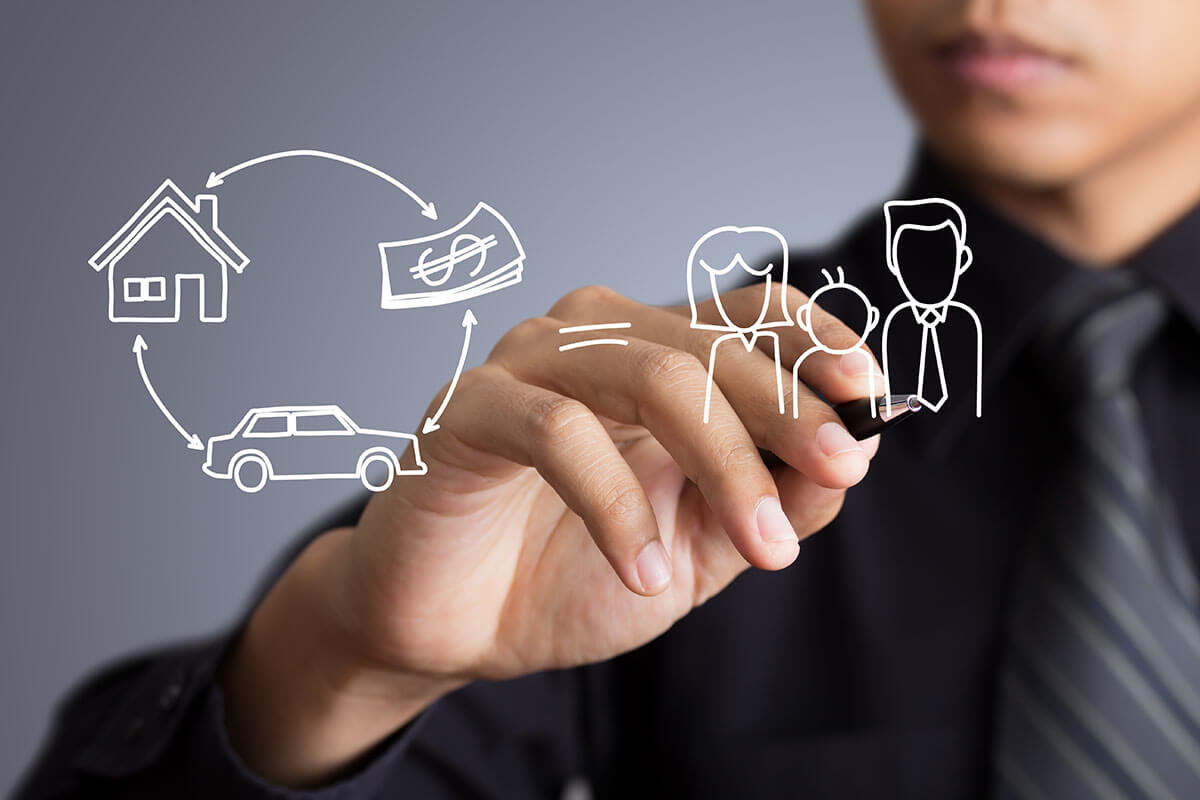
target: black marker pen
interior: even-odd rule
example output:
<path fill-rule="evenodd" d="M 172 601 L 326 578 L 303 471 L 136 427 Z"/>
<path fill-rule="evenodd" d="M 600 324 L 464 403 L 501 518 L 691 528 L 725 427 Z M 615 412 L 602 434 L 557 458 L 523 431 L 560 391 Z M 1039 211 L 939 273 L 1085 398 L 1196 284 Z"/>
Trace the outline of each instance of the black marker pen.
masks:
<path fill-rule="evenodd" d="M 857 440 L 863 440 L 883 431 L 921 410 L 922 405 L 917 395 L 890 395 L 885 397 L 875 398 L 867 397 L 833 406 L 834 410 L 845 425 L 849 433 Z M 759 452 L 766 466 L 770 468 L 784 463 L 775 453 L 760 448 Z M 870 410 L 874 404 L 876 412 L 873 417 Z"/>
<path fill-rule="evenodd" d="M 917 395 L 889 395 L 881 398 L 863 398 L 834 406 L 834 410 L 845 425 L 850 434 L 857 440 L 862 440 L 879 433 L 900 421 L 911 417 L 913 412 L 918 412 L 923 407 Z M 876 408 L 872 417 L 872 406 Z"/>

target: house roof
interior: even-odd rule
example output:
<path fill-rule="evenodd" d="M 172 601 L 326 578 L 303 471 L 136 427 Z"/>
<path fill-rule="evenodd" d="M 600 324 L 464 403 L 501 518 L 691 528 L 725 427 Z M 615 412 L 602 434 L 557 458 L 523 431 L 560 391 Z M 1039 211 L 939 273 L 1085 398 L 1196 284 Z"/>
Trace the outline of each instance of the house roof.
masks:
<path fill-rule="evenodd" d="M 240 273 L 250 260 L 219 228 L 217 217 L 217 197 L 213 195 L 198 195 L 191 201 L 172 180 L 166 179 L 122 226 L 88 261 L 95 271 L 101 271 L 120 258 L 130 249 L 165 215 L 172 215 L 191 236 L 213 256 Z M 211 202 L 212 219 L 205 219 L 201 212 L 201 203 L 204 199 Z"/>

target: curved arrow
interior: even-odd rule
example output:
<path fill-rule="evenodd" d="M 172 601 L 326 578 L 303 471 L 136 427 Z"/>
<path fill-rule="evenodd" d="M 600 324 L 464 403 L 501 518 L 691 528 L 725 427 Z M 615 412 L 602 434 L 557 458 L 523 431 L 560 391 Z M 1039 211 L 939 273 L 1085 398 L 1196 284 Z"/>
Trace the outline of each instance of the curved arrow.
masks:
<path fill-rule="evenodd" d="M 438 421 L 445 411 L 454 392 L 463 369 L 468 351 L 472 327 L 479 323 L 469 308 L 464 314 L 462 325 L 465 329 L 463 345 L 455 374 L 440 405 L 434 414 L 426 419 L 422 427 L 422 434 L 428 434 L 439 429 Z"/>
<path fill-rule="evenodd" d="M 188 448 L 194 450 L 205 450 L 204 444 L 196 434 L 190 434 L 184 429 L 167 408 L 151 384 L 144 362 L 143 353 L 149 348 L 143 337 L 139 334 L 135 339 L 132 350 L 135 355 L 140 373 L 146 388 L 149 394 L 165 418 L 188 443 Z"/>
<path fill-rule="evenodd" d="M 268 154 L 254 158 L 236 165 L 221 172 L 211 172 L 205 186 L 210 189 L 222 184 L 226 178 L 235 173 L 253 166 L 278 159 L 297 157 L 316 157 L 335 161 L 358 168 L 386 181 L 406 194 L 422 208 L 421 214 L 433 220 L 438 219 L 434 204 L 426 202 L 399 180 L 376 168 L 362 162 L 337 154 L 324 151 L 307 149 L 299 149 Z"/>

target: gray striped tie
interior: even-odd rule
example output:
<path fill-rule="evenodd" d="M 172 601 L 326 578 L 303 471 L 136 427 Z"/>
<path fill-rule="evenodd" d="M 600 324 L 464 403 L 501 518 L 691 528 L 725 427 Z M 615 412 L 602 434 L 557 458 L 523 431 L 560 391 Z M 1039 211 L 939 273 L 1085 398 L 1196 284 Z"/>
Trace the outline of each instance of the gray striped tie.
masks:
<path fill-rule="evenodd" d="M 1179 525 L 1154 479 L 1140 412 L 1129 381 L 1138 355 L 1161 327 L 1167 313 L 1161 295 L 1123 270 L 1081 274 L 1068 302 L 1034 345 L 1041 359 L 1072 399 L 1066 410 L 1076 446 L 1053 487 L 1053 506 L 1035 531 L 1011 599 L 998 682 L 993 762 L 996 798 L 1200 798 L 1200 625 L 1197 618 L 1197 586 Z"/>

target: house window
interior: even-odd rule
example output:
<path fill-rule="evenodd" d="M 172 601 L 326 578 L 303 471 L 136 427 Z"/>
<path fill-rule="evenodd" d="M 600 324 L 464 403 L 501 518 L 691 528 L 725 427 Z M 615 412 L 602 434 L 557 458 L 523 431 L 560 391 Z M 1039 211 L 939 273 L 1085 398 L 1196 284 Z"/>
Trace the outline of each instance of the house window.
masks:
<path fill-rule="evenodd" d="M 124 298 L 126 302 L 144 302 L 161 301 L 165 299 L 165 286 L 166 282 L 164 277 L 149 277 L 145 278 L 125 278 L 123 283 L 124 291 Z"/>

